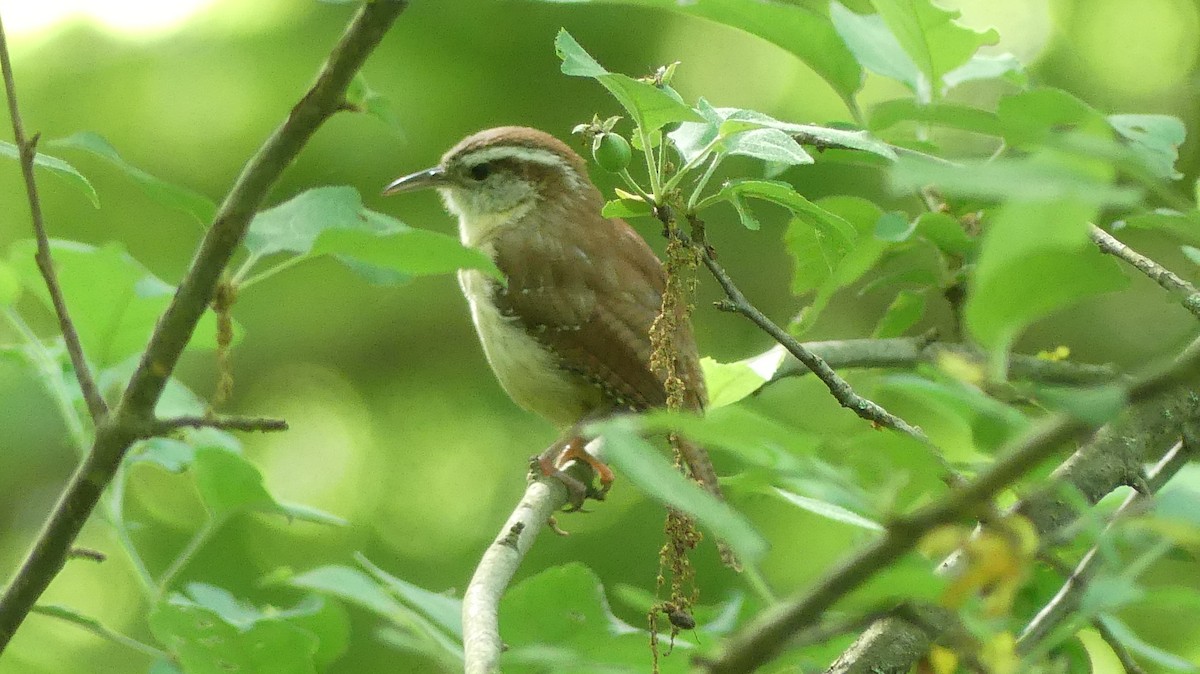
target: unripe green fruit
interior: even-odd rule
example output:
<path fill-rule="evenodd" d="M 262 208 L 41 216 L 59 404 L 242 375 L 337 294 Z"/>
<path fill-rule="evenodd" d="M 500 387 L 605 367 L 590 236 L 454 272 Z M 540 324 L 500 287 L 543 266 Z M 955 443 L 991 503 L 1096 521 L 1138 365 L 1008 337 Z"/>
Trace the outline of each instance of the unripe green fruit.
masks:
<path fill-rule="evenodd" d="M 592 150 L 594 160 L 606 171 L 613 173 L 619 173 L 628 167 L 632 158 L 632 151 L 630 145 L 626 139 L 618 134 L 612 133 L 604 133 L 594 136 Z"/>

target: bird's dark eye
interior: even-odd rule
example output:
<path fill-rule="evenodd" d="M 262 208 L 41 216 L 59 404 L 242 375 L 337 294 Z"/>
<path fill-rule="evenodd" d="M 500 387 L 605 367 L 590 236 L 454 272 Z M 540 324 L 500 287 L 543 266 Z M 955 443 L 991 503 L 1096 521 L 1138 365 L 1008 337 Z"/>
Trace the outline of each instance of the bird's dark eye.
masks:
<path fill-rule="evenodd" d="M 481 181 L 487 178 L 492 173 L 492 167 L 490 163 L 486 162 L 482 162 L 469 168 L 468 172 L 474 180 Z"/>

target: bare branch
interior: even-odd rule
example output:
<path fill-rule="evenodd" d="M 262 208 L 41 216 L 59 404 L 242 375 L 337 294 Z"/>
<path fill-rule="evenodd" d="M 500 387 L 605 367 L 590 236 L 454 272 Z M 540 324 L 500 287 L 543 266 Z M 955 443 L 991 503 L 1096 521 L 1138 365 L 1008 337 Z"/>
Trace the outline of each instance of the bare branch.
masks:
<path fill-rule="evenodd" d="M 1047 458 L 1064 443 L 1089 431 L 1094 427 L 1085 421 L 1062 414 L 1054 414 L 1045 418 L 1031 430 L 1001 451 L 1001 457 L 971 481 L 952 490 L 942 498 L 892 522 L 883 536 L 841 564 L 807 590 L 764 613 L 733 636 L 715 659 L 701 663 L 708 673 L 731 674 L 751 671 L 775 657 L 798 631 L 809 627 L 823 612 L 863 582 L 913 549 L 923 536 L 937 526 L 976 516 L 998 492 L 1010 486 Z M 1139 378 L 1127 389 L 1129 401 L 1141 401 L 1193 379 L 1200 370 L 1200 340 L 1191 345 L 1169 368 L 1156 370 Z"/>
<path fill-rule="evenodd" d="M 1128 649 L 1102 620 L 1098 619 L 1093 622 L 1093 626 L 1118 658 L 1126 674 L 1149 674 L 1137 662 Z"/>
<path fill-rule="evenodd" d="M 704 263 L 727 295 L 728 301 L 718 303 L 718 308 L 743 315 L 782 345 L 786 350 L 825 383 L 831 393 L 840 404 L 871 423 L 901 432 L 928 446 L 930 442 L 922 431 L 889 412 L 881 406 L 857 394 L 844 379 L 833 370 L 826 362 L 773 322 L 747 300 L 728 274 L 706 247 L 700 246 L 700 253 Z"/>
<path fill-rule="evenodd" d="M 19 110 L 11 61 L 2 22 L 0 22 L 0 60 L 14 135 L 14 141 L 18 147 L 21 165 L 36 243 L 35 260 L 45 282 L 75 374 L 94 424 L 99 424 L 109 410 L 96 384 L 84 354 L 78 333 L 68 311 L 53 263 L 35 178 L 34 165 L 38 135 L 31 138 L 26 137 Z"/>
<path fill-rule="evenodd" d="M 116 472 L 129 447 L 143 432 L 169 377 L 197 325 L 212 300 L 218 280 L 244 236 L 251 219 L 284 169 L 290 164 L 320 125 L 342 107 L 346 90 L 357 71 L 407 4 L 406 0 L 381 0 L 363 3 L 319 73 L 313 85 L 245 167 L 222 204 L 173 300 L 159 321 L 135 373 L 116 410 L 99 423 L 91 451 L 73 475 L 29 553 L 0 599 L 0 653 L 63 564 L 77 535 Z"/>
<path fill-rule="evenodd" d="M 1167 291 L 1177 296 L 1184 308 L 1200 319 L 1200 290 L 1193 285 L 1151 259 L 1139 253 L 1100 228 L 1092 225 L 1089 230 L 1089 238 L 1103 252 L 1123 260 L 1140 271 Z"/>
<path fill-rule="evenodd" d="M 531 482 L 516 508 L 501 528 L 499 536 L 485 552 L 464 594 L 462 605 L 465 674 L 496 674 L 500 672 L 499 661 L 503 646 L 500 636 L 498 612 L 500 600 L 518 567 L 542 528 L 552 515 L 568 503 L 569 494 L 564 482 L 554 477 L 541 477 Z M 591 478 L 591 468 L 580 461 L 565 467 L 566 474 L 586 484 Z M 602 460 L 602 442 L 598 439 L 588 444 L 587 451 Z"/>
<path fill-rule="evenodd" d="M 216 416 L 211 417 L 203 416 L 184 416 L 159 420 L 152 425 L 152 435 L 156 436 L 163 435 L 177 429 L 186 427 L 197 428 L 215 428 L 225 430 L 231 430 L 253 432 L 276 432 L 289 430 L 287 420 L 264 417 Z"/>

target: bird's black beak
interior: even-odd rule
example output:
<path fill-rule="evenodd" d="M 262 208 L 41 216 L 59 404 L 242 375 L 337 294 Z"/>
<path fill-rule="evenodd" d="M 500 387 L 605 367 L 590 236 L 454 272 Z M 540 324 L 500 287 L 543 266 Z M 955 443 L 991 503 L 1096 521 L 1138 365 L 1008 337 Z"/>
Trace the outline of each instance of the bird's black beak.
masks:
<path fill-rule="evenodd" d="M 387 185 L 382 192 L 383 197 L 400 193 L 439 186 L 445 184 L 445 171 L 440 167 L 435 167 L 398 178 Z"/>

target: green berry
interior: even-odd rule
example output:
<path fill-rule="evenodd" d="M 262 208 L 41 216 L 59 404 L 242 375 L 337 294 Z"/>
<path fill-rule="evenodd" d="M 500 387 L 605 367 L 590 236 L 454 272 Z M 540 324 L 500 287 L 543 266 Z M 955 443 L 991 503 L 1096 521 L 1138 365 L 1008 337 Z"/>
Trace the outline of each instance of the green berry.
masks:
<path fill-rule="evenodd" d="M 594 136 L 592 148 L 593 158 L 605 171 L 612 173 L 620 173 L 631 163 L 632 151 L 630 145 L 626 139 L 618 134 L 612 133 L 602 133 Z"/>

